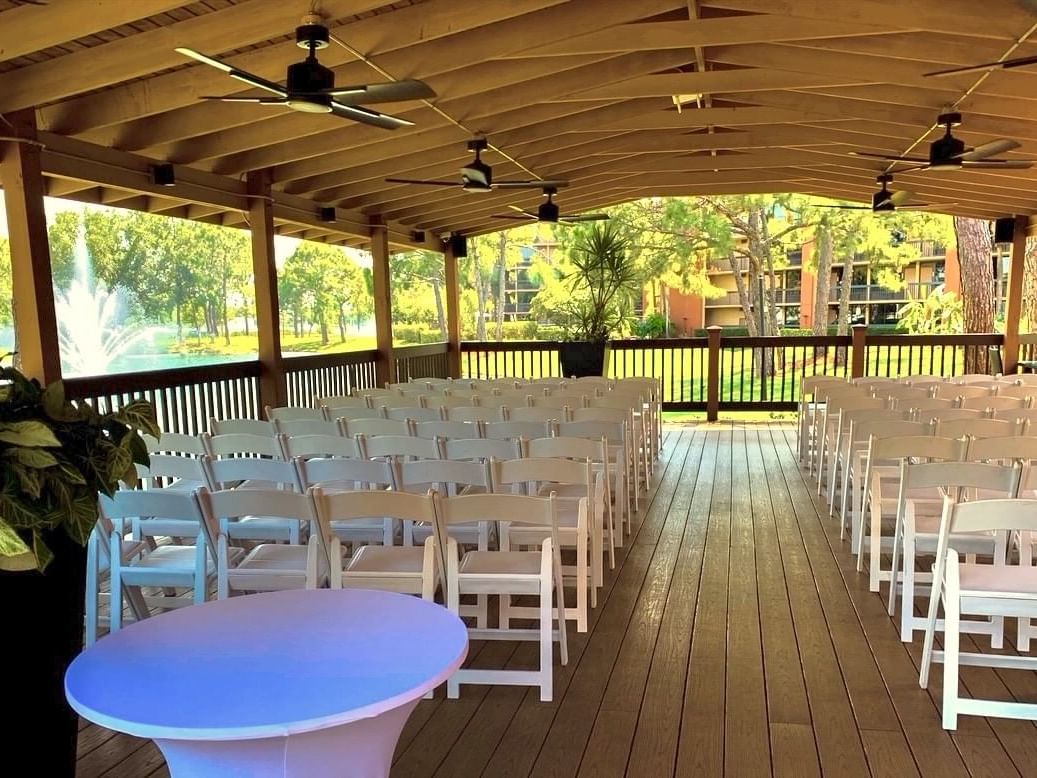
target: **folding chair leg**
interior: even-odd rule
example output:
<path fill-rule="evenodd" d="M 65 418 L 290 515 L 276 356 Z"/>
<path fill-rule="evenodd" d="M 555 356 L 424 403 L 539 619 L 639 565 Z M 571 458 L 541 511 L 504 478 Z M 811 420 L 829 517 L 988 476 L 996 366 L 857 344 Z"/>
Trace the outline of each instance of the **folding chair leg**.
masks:
<path fill-rule="evenodd" d="M 959 631 L 960 623 L 956 593 L 953 598 L 948 597 L 945 606 L 944 630 L 942 724 L 944 729 L 953 730 L 957 728 L 957 713 L 960 639 Z"/>

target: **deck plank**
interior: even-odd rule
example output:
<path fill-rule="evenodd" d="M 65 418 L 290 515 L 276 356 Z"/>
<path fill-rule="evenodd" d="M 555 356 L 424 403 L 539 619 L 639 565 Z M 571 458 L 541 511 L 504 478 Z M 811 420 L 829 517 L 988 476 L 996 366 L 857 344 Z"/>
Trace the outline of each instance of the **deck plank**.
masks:
<path fill-rule="evenodd" d="M 535 689 L 463 686 L 461 699 L 422 701 L 401 737 L 392 776 L 402 778 L 441 776 L 644 778 L 668 776 L 936 776 L 1033 775 L 1037 758 L 1037 728 L 1033 723 L 963 717 L 957 733 L 944 732 L 939 718 L 941 667 L 935 666 L 929 691 L 917 687 L 919 643 L 903 645 L 881 598 L 870 592 L 834 522 L 797 465 L 792 428 L 782 424 L 726 424 L 666 427 L 663 454 L 634 526 L 606 579 L 585 634 L 570 633 L 570 665 L 556 668 L 556 700 L 542 704 Z M 157 749 L 149 742 L 85 724 L 79 734 L 78 777 L 169 775 Z M 1037 674 L 964 667 L 961 680 L 968 692 L 1031 701 L 1037 698 Z M 537 656 L 533 643 L 472 643 L 472 665 L 531 666 Z M 982 638 L 966 638 L 962 645 L 989 651 Z M 1004 653 L 1014 653 L 1009 634 Z"/>

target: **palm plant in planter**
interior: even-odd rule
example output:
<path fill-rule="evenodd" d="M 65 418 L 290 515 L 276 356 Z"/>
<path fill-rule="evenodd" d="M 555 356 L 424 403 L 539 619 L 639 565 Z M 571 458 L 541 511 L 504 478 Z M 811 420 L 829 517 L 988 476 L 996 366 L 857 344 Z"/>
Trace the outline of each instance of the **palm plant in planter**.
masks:
<path fill-rule="evenodd" d="M 623 327 L 630 314 L 635 297 L 641 290 L 640 278 L 627 240 L 614 224 L 593 224 L 571 249 L 569 258 L 574 269 L 566 275 L 570 296 L 563 305 L 560 321 L 566 338 L 560 347 L 560 360 L 564 376 L 603 375 L 605 352 L 609 337 Z"/>
<path fill-rule="evenodd" d="M 0 591 L 9 646 L 7 684 L 8 715 L 4 741 L 15 751 L 7 754 L 7 762 L 33 765 L 34 775 L 74 775 L 77 720 L 64 698 L 63 679 L 66 666 L 82 648 L 86 555 L 84 548 L 98 516 L 98 493 L 112 494 L 121 482 L 136 483 L 135 463 L 148 464 L 147 448 L 140 433 L 159 434 L 152 405 L 144 401 L 131 402 L 115 412 L 100 413 L 86 402 L 67 402 L 60 380 L 44 387 L 12 368 L 0 367 L 0 569 Z"/>

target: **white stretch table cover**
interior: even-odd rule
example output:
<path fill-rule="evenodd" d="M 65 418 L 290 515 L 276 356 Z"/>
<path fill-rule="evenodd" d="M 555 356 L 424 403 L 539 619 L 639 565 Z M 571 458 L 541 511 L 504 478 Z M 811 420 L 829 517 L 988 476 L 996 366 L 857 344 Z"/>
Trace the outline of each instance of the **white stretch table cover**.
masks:
<path fill-rule="evenodd" d="M 345 589 L 284 591 L 238 597 L 177 610 L 132 625 L 99 641 L 74 660 L 66 675 L 66 693 L 72 707 L 85 718 L 107 728 L 156 740 L 174 776 L 287 776 L 313 778 L 344 776 L 363 778 L 388 775 L 394 748 L 404 724 L 423 694 L 445 681 L 463 662 L 469 645 L 464 624 L 446 609 L 415 597 L 382 591 Z"/>

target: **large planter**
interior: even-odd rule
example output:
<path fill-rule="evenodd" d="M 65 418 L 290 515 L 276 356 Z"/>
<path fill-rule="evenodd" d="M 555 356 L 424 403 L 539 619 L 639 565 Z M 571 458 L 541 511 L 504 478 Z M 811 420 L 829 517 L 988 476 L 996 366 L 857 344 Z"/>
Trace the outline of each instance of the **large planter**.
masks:
<path fill-rule="evenodd" d="M 60 778 L 75 776 L 78 718 L 66 702 L 64 691 L 64 674 L 71 660 L 82 650 L 85 583 L 86 550 L 70 539 L 63 529 L 44 533 L 46 543 L 55 555 L 45 571 L 0 572 L 0 600 L 3 604 L 4 630 L 7 660 L 4 679 L 5 691 L 4 763 L 10 765 L 21 765 L 35 775 Z"/>
<path fill-rule="evenodd" d="M 573 377 L 602 376 L 604 373 L 607 342 L 579 341 L 572 341 L 559 343 L 559 356 L 563 377 Z"/>

